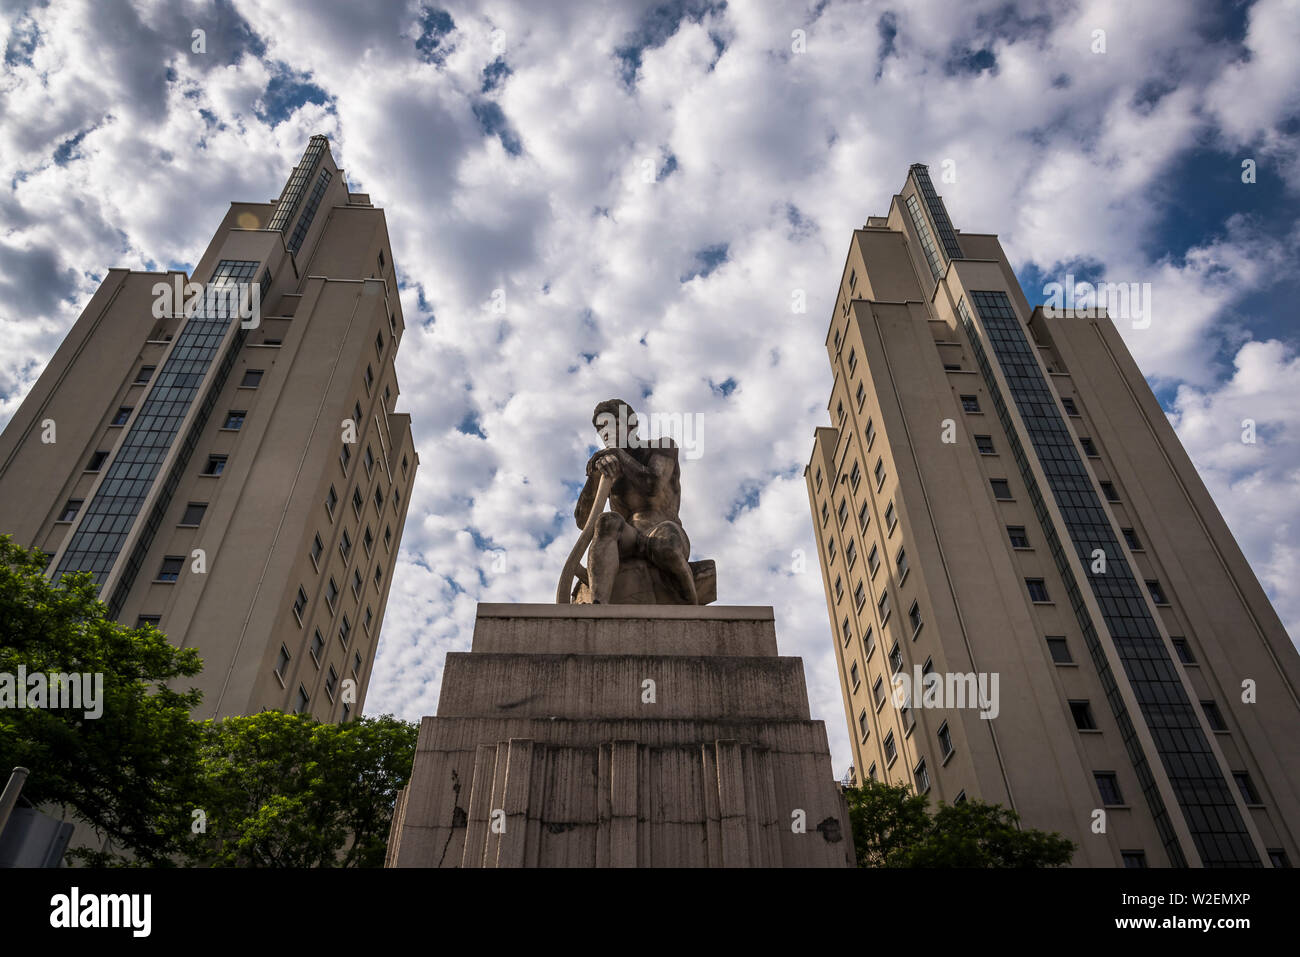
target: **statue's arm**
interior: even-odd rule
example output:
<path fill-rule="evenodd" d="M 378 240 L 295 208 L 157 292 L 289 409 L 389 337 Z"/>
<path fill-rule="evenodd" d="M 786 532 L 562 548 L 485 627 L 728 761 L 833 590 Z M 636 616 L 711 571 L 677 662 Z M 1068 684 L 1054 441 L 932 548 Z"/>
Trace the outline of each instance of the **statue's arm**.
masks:
<path fill-rule="evenodd" d="M 575 522 L 579 528 L 584 528 L 594 505 L 599 483 L 600 473 L 596 472 L 589 475 L 577 501 L 574 514 Z"/>

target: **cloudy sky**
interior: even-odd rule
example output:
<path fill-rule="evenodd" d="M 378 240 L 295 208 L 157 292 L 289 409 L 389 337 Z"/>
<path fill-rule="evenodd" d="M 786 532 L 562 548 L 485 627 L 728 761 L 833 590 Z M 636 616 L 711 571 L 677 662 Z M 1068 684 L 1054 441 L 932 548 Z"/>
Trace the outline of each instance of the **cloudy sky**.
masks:
<path fill-rule="evenodd" d="M 885 211 L 913 161 L 929 164 L 958 229 L 998 233 L 1031 302 L 1042 302 L 1044 284 L 1066 278 L 1152 283 L 1152 324 L 1122 332 L 1292 635 L 1300 634 L 1300 465 L 1297 247 L 1300 243 L 1300 4 L 1292 0 L 1225 3 L 1043 2 L 605 2 L 358 3 L 354 0 L 0 2 L 0 425 L 6 423 L 109 267 L 190 268 L 231 202 L 275 197 L 312 133 L 326 133 L 354 191 L 368 191 L 386 211 L 408 327 L 397 368 L 422 460 L 366 710 L 415 718 L 435 711 L 444 653 L 468 649 L 476 601 L 548 601 L 575 534 L 571 511 L 591 439 L 586 426 L 594 402 L 617 394 L 646 410 L 701 414 L 701 455 L 684 463 L 683 519 L 699 556 L 718 560 L 720 603 L 775 605 L 782 653 L 804 657 L 815 716 L 826 720 L 838 774 L 850 761 L 819 571 L 792 572 L 791 553 L 814 550 L 803 474 L 815 425 L 826 425 L 830 373 L 822 345 L 852 228 Z M 1239 441 L 1244 417 L 1259 423 L 1256 445 Z M 807 313 L 791 312 L 796 289 L 807 294 Z M 956 182 L 938 182 L 948 159 Z M 1257 182 L 1241 182 L 1249 158 Z"/>

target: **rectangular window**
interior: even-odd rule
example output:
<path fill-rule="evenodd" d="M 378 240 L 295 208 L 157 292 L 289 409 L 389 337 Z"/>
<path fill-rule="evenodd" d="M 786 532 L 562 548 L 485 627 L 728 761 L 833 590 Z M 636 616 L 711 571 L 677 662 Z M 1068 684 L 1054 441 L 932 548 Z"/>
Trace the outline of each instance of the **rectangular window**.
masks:
<path fill-rule="evenodd" d="M 148 626 L 158 627 L 161 619 L 161 615 L 140 615 L 137 619 L 137 628 Z"/>
<path fill-rule="evenodd" d="M 81 499 L 70 499 L 66 503 L 58 521 L 63 522 L 71 522 L 75 519 L 85 501 Z"/>
<path fill-rule="evenodd" d="M 1108 806 L 1122 806 L 1124 803 L 1118 782 L 1116 774 L 1112 772 L 1094 772 L 1094 777 L 1103 805 Z"/>
<path fill-rule="evenodd" d="M 1147 580 L 1146 583 L 1153 601 L 1158 605 L 1168 605 L 1169 603 L 1158 580 Z"/>
<path fill-rule="evenodd" d="M 869 727 L 867 713 L 866 709 L 862 709 L 859 716 L 859 722 L 860 736 L 863 741 L 867 740 L 869 736 Z"/>
<path fill-rule="evenodd" d="M 991 436 L 983 435 L 975 435 L 977 449 L 981 455 L 995 455 L 995 450 Z"/>
<path fill-rule="evenodd" d="M 359 401 L 354 402 L 354 403 L 354 423 L 359 432 L 362 427 L 363 423 L 363 417 Z"/>
<path fill-rule="evenodd" d="M 837 403 L 837 408 L 836 412 L 837 418 L 837 423 L 841 425 L 843 424 L 845 417 L 845 412 L 842 401 Z"/>
<path fill-rule="evenodd" d="M 351 452 L 350 451 L 349 444 L 345 442 L 341 445 L 340 462 L 345 474 L 350 463 Z"/>
<path fill-rule="evenodd" d="M 1027 578 L 1025 581 L 1031 600 L 1036 603 L 1044 603 L 1050 601 L 1044 579 L 1038 578 Z"/>
<path fill-rule="evenodd" d="M 374 492 L 374 500 L 377 510 L 382 514 L 382 508 L 384 503 L 384 499 L 382 491 L 377 485 Z"/>
<path fill-rule="evenodd" d="M 120 407 L 110 423 L 111 426 L 124 426 L 128 420 L 132 411 L 132 407 Z"/>
<path fill-rule="evenodd" d="M 851 686 L 856 691 L 860 683 L 858 663 L 855 661 L 851 664 L 850 671 Z"/>
<path fill-rule="evenodd" d="M 837 576 L 835 583 L 835 593 L 837 602 L 843 599 L 843 592 L 842 577 Z"/>
<path fill-rule="evenodd" d="M 365 386 L 368 393 L 371 391 L 374 379 L 373 371 L 370 365 L 368 364 L 366 369 L 365 378 Z"/>
<path fill-rule="evenodd" d="M 141 366 L 137 373 L 133 384 L 147 384 L 150 380 L 156 368 L 157 367 L 151 365 Z"/>
<path fill-rule="evenodd" d="M 925 760 L 923 758 L 914 770 L 917 794 L 925 794 L 931 787 Z"/>
<path fill-rule="evenodd" d="M 376 459 L 371 448 L 368 444 L 367 446 L 364 457 L 365 466 L 368 474 L 372 474 Z"/>
<path fill-rule="evenodd" d="M 1248 772 L 1242 771 L 1234 771 L 1233 777 L 1245 804 L 1250 805 L 1259 805 L 1263 803 Z"/>
<path fill-rule="evenodd" d="M 854 540 L 850 539 L 847 547 L 845 551 L 847 566 L 851 570 L 856 561 L 856 545 Z"/>
<path fill-rule="evenodd" d="M 202 474 L 209 476 L 220 476 L 224 471 L 227 460 L 227 456 L 223 455 L 209 455 L 207 461 L 205 468 Z"/>
<path fill-rule="evenodd" d="M 868 509 L 868 504 L 864 502 L 858 513 L 858 517 L 860 529 L 864 531 L 867 529 L 870 523 L 870 517 Z"/>
<path fill-rule="evenodd" d="M 860 580 L 855 588 L 854 599 L 856 609 L 860 612 L 864 605 L 867 597 L 863 584 Z"/>
<path fill-rule="evenodd" d="M 873 781 L 877 779 L 877 766 L 874 761 L 870 766 L 868 773 L 869 778 Z"/>
<path fill-rule="evenodd" d="M 836 549 L 835 540 L 832 538 L 828 538 L 826 552 L 827 550 L 827 556 L 828 562 L 833 561 L 836 555 Z"/>
<path fill-rule="evenodd" d="M 995 499 L 1006 501 L 1012 500 L 1012 495 L 1010 490 L 1008 481 L 1005 479 L 991 479 L 990 482 Z"/>
<path fill-rule="evenodd" d="M 880 621 L 883 626 L 887 620 L 890 613 L 890 606 L 888 590 L 887 590 L 882 593 L 878 602 L 878 606 Z"/>
<path fill-rule="evenodd" d="M 1269 848 L 1267 851 L 1272 867 L 1277 868 L 1291 868 L 1292 866 L 1285 849 L 1279 848 Z"/>
<path fill-rule="evenodd" d="M 857 387 L 856 396 L 855 396 L 859 410 L 861 410 L 865 402 L 866 392 L 864 384 L 860 382 Z"/>
<path fill-rule="evenodd" d="M 875 430 L 873 421 L 869 419 L 865 431 L 866 447 L 869 451 L 874 441 L 875 435 Z"/>
<path fill-rule="evenodd" d="M 296 712 L 300 714 L 308 712 L 309 703 L 309 696 L 304 687 L 300 684 L 298 691 L 296 702 Z"/>
<path fill-rule="evenodd" d="M 879 491 L 885 479 L 885 472 L 882 459 L 878 458 L 877 462 L 874 469 L 874 475 L 876 482 L 878 492 Z"/>
<path fill-rule="evenodd" d="M 1030 547 L 1025 527 L 1021 526 L 1008 526 L 1007 529 L 1010 542 L 1013 548 L 1021 549 Z"/>
<path fill-rule="evenodd" d="M 1180 661 L 1184 664 L 1197 664 L 1196 660 L 1190 648 L 1188 641 L 1185 637 L 1174 637 L 1170 638 Z"/>
<path fill-rule="evenodd" d="M 839 525 L 842 529 L 846 522 L 848 517 L 848 508 L 845 500 L 841 498 L 837 511 L 837 516 Z"/>
<path fill-rule="evenodd" d="M 1063 406 L 1068 416 L 1078 416 L 1079 414 L 1074 399 L 1069 397 L 1063 397 L 1061 400 Z"/>
<path fill-rule="evenodd" d="M 206 510 L 207 504 L 190 502 L 187 505 L 179 524 L 182 526 L 195 527 L 200 525 Z"/>
<path fill-rule="evenodd" d="M 1134 529 L 1130 528 L 1123 528 L 1122 532 L 1126 542 L 1131 551 L 1137 551 L 1143 550 L 1141 543 L 1136 534 Z"/>
<path fill-rule="evenodd" d="M 378 357 L 382 358 L 384 346 L 384 340 L 382 336 L 382 332 L 377 332 L 375 340 L 375 344 Z"/>
<path fill-rule="evenodd" d="M 865 656 L 869 659 L 874 650 L 874 635 L 872 626 L 868 623 L 864 642 Z"/>
<path fill-rule="evenodd" d="M 351 624 L 346 614 L 341 616 L 341 621 L 339 629 L 339 638 L 344 647 L 346 647 L 350 636 Z"/>
<path fill-rule="evenodd" d="M 1096 730 L 1096 724 L 1088 701 L 1069 701 L 1069 707 L 1077 730 Z"/>
<path fill-rule="evenodd" d="M 315 534 L 311 550 L 311 556 L 314 564 L 319 568 L 319 560 L 323 551 L 323 543 L 319 534 Z"/>
<path fill-rule="evenodd" d="M 390 526 L 386 526 L 384 534 L 384 540 L 386 547 L 391 546 L 391 541 L 392 535 Z"/>
<path fill-rule="evenodd" d="M 894 734 L 892 729 L 887 735 L 884 741 L 884 751 L 888 766 L 892 765 L 897 755 L 897 750 L 894 738 Z"/>
<path fill-rule="evenodd" d="M 850 621 L 848 617 L 844 617 L 842 624 L 842 634 L 845 645 L 849 643 L 852 635 Z"/>
<path fill-rule="evenodd" d="M 318 627 L 314 632 L 311 648 L 311 655 L 319 667 L 324 644 L 324 639 Z"/>
<path fill-rule="evenodd" d="M 906 555 L 904 549 L 900 548 L 896 558 L 896 566 L 899 578 L 900 586 L 908 574 L 909 567 Z"/>
<path fill-rule="evenodd" d="M 878 677 L 873 685 L 873 698 L 878 709 L 885 699 L 885 694 L 883 677 Z"/>
<path fill-rule="evenodd" d="M 821 489 L 823 482 L 823 473 L 820 467 L 815 471 L 815 490 L 819 492 Z M 404 466 L 405 464 L 405 458 L 404 460 Z"/>
<path fill-rule="evenodd" d="M 290 654 L 282 643 L 275 668 L 275 672 L 283 681 L 287 674 L 287 667 L 290 661 Z"/>
<path fill-rule="evenodd" d="M 332 577 L 328 581 L 326 592 L 326 600 L 332 610 L 335 606 L 339 592 L 338 586 Z"/>
<path fill-rule="evenodd" d="M 353 675 L 359 678 L 359 673 L 362 667 L 363 661 L 361 653 L 358 649 L 354 654 Z"/>
<path fill-rule="evenodd" d="M 183 565 L 184 560 L 183 556 L 166 556 L 163 561 L 156 580 L 160 582 L 176 582 L 178 578 Z"/>
<path fill-rule="evenodd" d="M 337 494 L 332 484 L 328 490 L 325 502 L 328 514 L 333 517 L 335 509 L 338 499 Z"/>
<path fill-rule="evenodd" d="M 945 759 L 954 751 L 951 741 L 951 734 L 946 720 L 939 729 L 937 735 L 941 748 L 941 756 Z"/>
<path fill-rule="evenodd" d="M 893 500 L 887 506 L 884 515 L 887 529 L 887 533 L 892 533 L 897 523 L 896 515 Z"/>
<path fill-rule="evenodd" d="M 357 517 L 360 518 L 364 505 L 364 498 L 358 485 L 354 490 L 352 498 L 352 506 Z"/>
<path fill-rule="evenodd" d="M 1202 700 L 1201 705 L 1204 713 L 1211 730 L 1218 732 L 1227 732 L 1228 728 L 1224 719 L 1214 700 Z"/>
<path fill-rule="evenodd" d="M 909 623 L 912 629 L 913 638 L 919 633 L 923 623 L 918 602 L 914 601 L 911 606 L 908 613 Z"/>
<path fill-rule="evenodd" d="M 1123 868 L 1144 869 L 1148 867 L 1144 851 L 1138 850 L 1125 850 L 1121 852 Z"/>
<path fill-rule="evenodd" d="M 240 430 L 245 421 L 247 413 L 246 410 L 230 410 L 222 427 L 225 430 Z"/>
<path fill-rule="evenodd" d="M 1086 456 L 1091 457 L 1099 457 L 1099 454 L 1092 439 L 1088 437 L 1079 437 L 1080 444 Z"/>
<path fill-rule="evenodd" d="M 978 397 L 974 395 L 961 395 L 960 399 L 963 411 L 967 413 L 980 413 L 980 407 Z"/>
<path fill-rule="evenodd" d="M 258 388 L 264 374 L 264 370 L 258 369 L 246 369 L 240 385 L 241 388 Z"/>
<path fill-rule="evenodd" d="M 873 544 L 869 552 L 867 561 L 870 574 L 873 578 L 880 564 L 878 547 Z"/>
<path fill-rule="evenodd" d="M 363 543 L 368 555 L 372 553 L 374 541 L 372 532 L 369 526 L 364 529 Z"/>
<path fill-rule="evenodd" d="M 903 669 L 903 658 L 900 645 L 896 641 L 889 652 L 889 660 L 892 673 L 896 674 Z"/>
<path fill-rule="evenodd" d="M 827 504 L 823 501 L 821 510 L 821 514 L 823 525 L 827 524 L 829 517 L 829 510 Z"/>
<path fill-rule="evenodd" d="M 300 623 L 308 601 L 308 597 L 304 589 L 300 586 L 297 590 L 297 592 L 293 607 L 294 612 Z"/>
<path fill-rule="evenodd" d="M 87 472 L 99 472 L 108 456 L 108 451 L 96 450 L 92 455 L 86 469 Z"/>
<path fill-rule="evenodd" d="M 967 799 L 966 791 L 961 790 L 953 802 L 954 805 L 958 805 L 966 803 Z"/>
<path fill-rule="evenodd" d="M 331 664 L 328 671 L 328 675 L 325 684 L 325 689 L 331 701 L 334 700 L 335 690 L 337 685 L 338 677 L 334 668 Z"/>
<path fill-rule="evenodd" d="M 854 490 L 856 490 L 861 480 L 861 472 L 859 464 L 855 460 L 850 475 L 850 481 Z"/>
<path fill-rule="evenodd" d="M 1107 502 L 1119 502 L 1120 500 L 1117 492 L 1112 482 L 1108 481 L 1101 481 L 1100 485 Z"/>
<path fill-rule="evenodd" d="M 354 596 L 359 597 L 364 585 L 364 581 L 359 569 L 354 569 L 354 577 L 353 586 Z"/>
<path fill-rule="evenodd" d="M 1066 638 L 1061 636 L 1048 636 L 1046 640 L 1053 662 L 1057 664 L 1072 664 L 1073 661 Z"/>
<path fill-rule="evenodd" d="M 350 555 L 352 544 L 349 534 L 345 528 L 342 532 L 339 545 L 339 549 L 344 559 L 345 563 L 350 559 Z"/>

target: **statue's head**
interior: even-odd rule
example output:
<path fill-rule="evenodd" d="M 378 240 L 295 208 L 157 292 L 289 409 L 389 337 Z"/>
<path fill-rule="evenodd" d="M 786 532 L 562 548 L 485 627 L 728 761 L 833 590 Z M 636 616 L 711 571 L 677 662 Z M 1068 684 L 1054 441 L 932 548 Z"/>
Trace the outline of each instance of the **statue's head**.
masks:
<path fill-rule="evenodd" d="M 637 429 L 637 415 L 629 404 L 620 399 L 610 399 L 599 403 L 594 410 L 592 422 L 606 448 L 623 448 L 636 447 L 639 440 Z"/>

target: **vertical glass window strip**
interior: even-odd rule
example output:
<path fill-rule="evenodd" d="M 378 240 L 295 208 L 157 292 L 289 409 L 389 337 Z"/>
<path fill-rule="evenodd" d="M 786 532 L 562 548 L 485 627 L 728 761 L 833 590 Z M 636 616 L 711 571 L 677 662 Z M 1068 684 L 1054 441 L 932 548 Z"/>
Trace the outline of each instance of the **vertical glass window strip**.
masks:
<path fill-rule="evenodd" d="M 1145 601 L 1141 587 L 1116 540 L 1101 501 L 1013 307 L 1004 291 L 975 292 L 970 296 L 986 330 L 988 342 L 1001 369 L 1063 519 L 1069 541 L 1085 568 L 1090 566 L 1093 549 L 1102 548 L 1107 560 L 1107 574 L 1089 576 L 1088 583 L 1102 612 L 1102 617 L 1205 866 L 1262 866 L 1223 773 L 1219 767 Z M 1162 840 L 1175 867 L 1186 863 L 1095 628 L 1004 401 L 981 338 L 963 298 L 957 309 L 1021 473 L 1083 633 Z"/>
<path fill-rule="evenodd" d="M 291 175 L 284 193 L 268 227 L 271 230 L 283 232 L 287 229 L 300 203 L 308 182 L 318 165 L 328 142 L 324 136 L 313 136 L 310 140 L 302 159 Z"/>
<path fill-rule="evenodd" d="M 914 194 L 907 197 L 906 205 L 914 227 L 920 240 L 926 260 L 935 281 L 937 282 L 943 273 L 943 266 L 931 232 Z"/>
<path fill-rule="evenodd" d="M 926 166 L 916 163 L 910 170 L 927 207 L 947 260 L 964 258 L 945 207 L 935 191 Z"/>
<path fill-rule="evenodd" d="M 332 177 L 329 169 L 322 169 L 310 196 L 287 244 L 289 252 L 296 255 L 300 249 L 303 241 L 313 221 L 318 208 Z"/>

